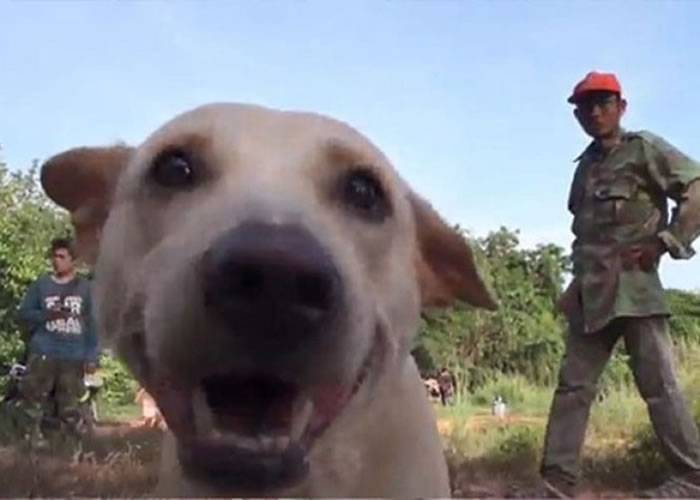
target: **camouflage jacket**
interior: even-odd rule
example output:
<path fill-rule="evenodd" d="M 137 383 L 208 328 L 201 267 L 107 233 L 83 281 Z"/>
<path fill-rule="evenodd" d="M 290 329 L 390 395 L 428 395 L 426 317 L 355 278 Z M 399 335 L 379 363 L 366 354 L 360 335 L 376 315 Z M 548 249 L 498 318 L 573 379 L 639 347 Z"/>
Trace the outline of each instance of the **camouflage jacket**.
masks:
<path fill-rule="evenodd" d="M 593 142 L 577 159 L 578 164 L 571 187 L 568 207 L 574 216 L 572 228 L 575 238 L 572 248 L 574 270 L 573 291 L 578 299 L 576 310 L 582 320 L 586 332 L 598 331 L 614 318 L 624 316 L 669 315 L 658 273 L 658 264 L 648 271 L 623 264 L 622 256 L 626 248 L 660 238 L 673 258 L 686 259 L 693 256 L 692 242 L 700 233 L 700 181 L 700 165 L 657 136 L 644 132 L 623 132 L 620 143 L 605 155 Z M 677 202 L 669 221 L 668 198 Z"/>

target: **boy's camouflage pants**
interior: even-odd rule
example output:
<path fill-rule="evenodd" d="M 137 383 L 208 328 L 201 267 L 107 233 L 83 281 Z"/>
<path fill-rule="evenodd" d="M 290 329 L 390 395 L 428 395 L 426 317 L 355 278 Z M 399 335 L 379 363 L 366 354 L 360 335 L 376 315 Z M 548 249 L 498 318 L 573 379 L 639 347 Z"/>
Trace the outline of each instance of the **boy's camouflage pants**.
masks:
<path fill-rule="evenodd" d="M 42 419 L 46 413 L 55 414 L 63 424 L 67 426 L 70 431 L 77 432 L 81 419 L 79 399 L 84 390 L 83 376 L 84 372 L 84 366 L 82 362 L 76 361 L 53 359 L 44 355 L 33 354 L 29 356 L 26 373 L 20 383 L 20 391 L 22 398 L 22 406 L 31 426 L 30 432 L 34 434 L 39 433 Z"/>
<path fill-rule="evenodd" d="M 550 411 L 541 469 L 543 476 L 557 475 L 561 479 L 574 485 L 578 476 L 578 459 L 584 439 L 590 408 L 597 391 L 596 384 L 620 336 L 624 338 L 636 385 L 647 406 L 651 422 L 664 454 L 675 475 L 700 478 L 700 440 L 694 420 L 679 389 L 675 374 L 672 345 L 668 331 L 668 321 L 664 316 L 617 318 L 602 330 L 584 335 L 581 321 L 574 319 L 569 326 L 565 354 L 561 364 L 559 380 Z"/>

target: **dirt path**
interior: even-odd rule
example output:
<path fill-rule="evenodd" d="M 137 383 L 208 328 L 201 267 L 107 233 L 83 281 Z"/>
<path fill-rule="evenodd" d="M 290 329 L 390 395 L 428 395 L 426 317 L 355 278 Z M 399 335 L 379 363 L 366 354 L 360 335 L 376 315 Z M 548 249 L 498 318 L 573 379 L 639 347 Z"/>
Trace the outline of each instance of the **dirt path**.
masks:
<path fill-rule="evenodd" d="M 512 451 L 480 454 L 468 456 L 448 447 L 448 461 L 454 497 L 503 498 L 536 498 L 544 495 L 539 475 L 539 442 L 528 448 L 526 440 L 523 450 L 516 446 Z M 447 417 L 438 418 L 437 424 L 440 434 L 445 438 L 462 434 L 458 441 L 471 438 L 478 439 L 483 434 L 493 430 L 500 431 L 510 428 L 527 427 L 535 429 L 544 429 L 547 417 L 512 414 L 500 419 L 484 412 L 465 418 Z M 629 478 L 603 478 L 595 476 L 592 481 L 582 481 L 578 498 L 630 498 L 630 492 L 615 489 L 620 485 L 629 482 Z M 617 441 L 609 444 L 621 445 Z"/>
<path fill-rule="evenodd" d="M 489 415 L 481 415 L 479 414 L 460 421 L 454 418 L 444 417 L 438 418 L 437 423 L 439 432 L 444 436 L 448 436 L 460 427 L 467 430 L 476 431 L 492 427 L 499 427 L 533 425 L 545 425 L 545 419 L 542 417 L 535 417 L 515 415 L 508 415 L 502 419 Z"/>
<path fill-rule="evenodd" d="M 34 460 L 10 447 L 0 447 L 0 482 L 2 486 L 2 496 L 17 497 L 70 497 L 74 496 L 135 497 L 147 495 L 156 483 L 162 432 L 138 426 L 138 422 L 103 423 L 96 428 L 93 438 L 86 445 L 83 455 L 77 459 L 70 455 L 46 454 Z M 537 486 L 531 481 L 522 481 L 522 470 L 533 468 L 533 464 L 505 463 L 495 465 L 480 457 L 471 459 L 453 458 L 448 454 L 454 496 L 476 498 L 531 498 L 539 496 Z M 502 420 L 486 415 L 475 415 L 460 423 L 456 419 L 442 418 L 437 421 L 441 434 L 446 436 L 463 426 L 471 431 L 506 426 L 544 425 L 544 419 L 514 415 Z M 597 489 L 581 494 L 580 498 L 596 498 L 603 494 L 608 497 L 624 497 L 619 492 Z"/>
<path fill-rule="evenodd" d="M 81 454 L 70 450 L 58 449 L 30 454 L 24 449 L 11 446 L 0 446 L 0 497 L 134 497 L 146 495 L 155 485 L 159 460 L 161 433 L 148 428 L 132 427 L 127 423 L 108 423 L 97 426 L 93 436 L 86 439 Z"/>

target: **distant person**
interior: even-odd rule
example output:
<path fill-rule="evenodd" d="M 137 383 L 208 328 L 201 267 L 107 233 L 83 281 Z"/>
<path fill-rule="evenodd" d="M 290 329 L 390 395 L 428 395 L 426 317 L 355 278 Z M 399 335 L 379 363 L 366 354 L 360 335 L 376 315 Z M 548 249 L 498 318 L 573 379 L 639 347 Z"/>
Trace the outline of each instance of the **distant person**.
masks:
<path fill-rule="evenodd" d="M 501 395 L 497 395 L 492 402 L 492 415 L 500 419 L 504 419 L 506 416 L 507 407 Z"/>
<path fill-rule="evenodd" d="M 59 238 L 52 241 L 50 249 L 50 258 L 53 272 L 40 277 L 29 286 L 19 311 L 19 317 L 30 331 L 27 370 L 20 384 L 23 405 L 31 426 L 27 433 L 32 445 L 43 447 L 47 444 L 41 431 L 41 423 L 47 408 L 55 407 L 57 416 L 68 431 L 78 435 L 82 416 L 78 400 L 84 392 L 83 379 L 85 373 L 93 373 L 97 365 L 97 340 L 92 315 L 89 281 L 76 275 L 73 246 L 69 239 Z"/>
<path fill-rule="evenodd" d="M 567 315 L 569 326 L 565 352 L 549 416 L 541 471 L 548 493 L 561 497 L 573 496 L 578 475 L 578 458 L 584 439 L 590 407 L 596 393 L 597 382 L 619 338 L 624 338 L 638 390 L 646 403 L 653 427 L 672 472 L 671 478 L 657 488 L 641 492 L 640 496 L 663 497 L 700 497 L 700 441 L 695 423 L 681 394 L 674 371 L 668 320 L 669 314 L 658 272 L 659 259 L 667 252 L 673 259 L 689 259 L 695 254 L 691 244 L 700 231 L 700 166 L 661 138 L 648 132 L 627 132 L 619 125 L 627 107 L 616 75 L 592 72 L 576 85 L 568 101 L 575 106 L 574 114 L 582 128 L 594 140 L 579 157 L 570 192 L 568 207 L 573 215 L 573 281 L 560 300 L 560 307 Z M 677 203 L 669 222 L 667 214 L 669 197 Z"/>
<path fill-rule="evenodd" d="M 456 391 L 456 377 L 445 367 L 443 367 L 438 374 L 437 379 L 440 391 L 442 405 L 448 405 L 453 404 Z"/>

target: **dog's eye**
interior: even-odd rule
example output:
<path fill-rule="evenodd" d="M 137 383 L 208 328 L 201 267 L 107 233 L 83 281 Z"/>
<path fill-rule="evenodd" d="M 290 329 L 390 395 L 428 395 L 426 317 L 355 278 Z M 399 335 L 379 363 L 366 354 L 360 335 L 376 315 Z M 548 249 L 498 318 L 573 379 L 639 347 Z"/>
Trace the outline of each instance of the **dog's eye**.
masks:
<path fill-rule="evenodd" d="M 345 202 L 365 216 L 373 220 L 381 221 L 388 215 L 389 209 L 387 198 L 384 190 L 378 179 L 370 172 L 364 169 L 357 169 L 349 173 L 345 179 L 344 190 L 344 196 Z"/>
<path fill-rule="evenodd" d="M 187 154 L 181 151 L 165 151 L 156 157 L 153 163 L 151 171 L 151 176 L 159 185 L 170 188 L 185 188 L 190 186 L 194 180 L 194 172 L 191 161 Z"/>

